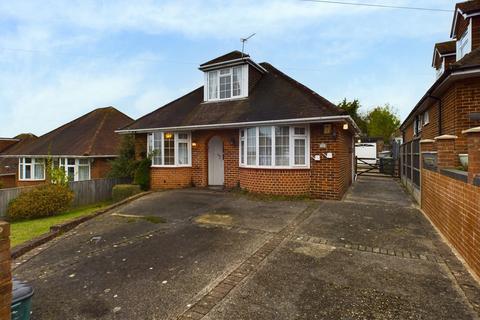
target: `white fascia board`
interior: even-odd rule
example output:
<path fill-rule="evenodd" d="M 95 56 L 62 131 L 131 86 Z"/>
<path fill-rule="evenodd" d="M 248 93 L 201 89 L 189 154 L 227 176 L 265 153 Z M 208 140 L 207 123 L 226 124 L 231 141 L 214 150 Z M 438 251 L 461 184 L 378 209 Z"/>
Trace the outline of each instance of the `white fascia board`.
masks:
<path fill-rule="evenodd" d="M 247 127 L 252 126 L 278 124 L 289 124 L 291 125 L 305 123 L 315 123 L 338 122 L 350 122 L 357 132 L 361 131 L 353 120 L 349 115 L 340 115 L 338 116 L 333 116 L 317 117 L 305 118 L 287 119 L 258 121 L 244 122 L 228 123 L 218 124 L 196 125 L 187 126 L 165 127 L 149 128 L 130 130 L 118 130 L 114 132 L 122 134 L 147 132 L 158 131 L 180 131 L 203 130 L 210 129 L 233 128 Z"/>

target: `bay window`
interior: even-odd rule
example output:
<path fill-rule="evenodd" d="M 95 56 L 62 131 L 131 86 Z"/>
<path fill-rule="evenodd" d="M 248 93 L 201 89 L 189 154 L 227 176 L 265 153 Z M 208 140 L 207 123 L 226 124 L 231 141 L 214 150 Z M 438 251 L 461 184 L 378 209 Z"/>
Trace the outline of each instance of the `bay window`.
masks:
<path fill-rule="evenodd" d="M 19 180 L 45 180 L 45 159 L 33 158 L 19 158 Z"/>
<path fill-rule="evenodd" d="M 206 72 L 205 90 L 204 92 L 206 101 L 211 101 L 235 98 L 246 97 L 248 92 L 248 68 L 246 64 L 238 66 Z"/>
<path fill-rule="evenodd" d="M 240 154 L 239 156 L 240 166 L 247 167 L 271 167 L 282 168 L 309 167 L 309 138 L 308 127 L 302 126 L 263 126 L 261 127 L 253 127 L 240 130 Z"/>
<path fill-rule="evenodd" d="M 152 158 L 152 166 L 164 166 L 168 167 L 179 166 L 191 166 L 191 134 L 188 132 L 168 132 L 158 131 L 149 134 L 147 144 L 149 154 Z"/>

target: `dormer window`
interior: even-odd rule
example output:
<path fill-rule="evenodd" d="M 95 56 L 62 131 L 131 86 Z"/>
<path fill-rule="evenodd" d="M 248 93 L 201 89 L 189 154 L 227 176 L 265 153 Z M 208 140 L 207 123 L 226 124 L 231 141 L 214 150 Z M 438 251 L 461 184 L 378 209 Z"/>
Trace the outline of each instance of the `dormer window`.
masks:
<path fill-rule="evenodd" d="M 461 37 L 462 38 L 458 39 L 456 44 L 457 48 L 457 61 L 464 57 L 464 56 L 470 52 L 471 52 L 472 47 L 471 36 L 472 31 L 471 28 L 472 23 L 470 22 L 468 27 L 467 29 Z"/>
<path fill-rule="evenodd" d="M 212 101 L 246 97 L 248 94 L 248 70 L 247 65 L 241 65 L 237 66 L 231 67 L 206 72 L 206 88 L 205 92 L 207 97 L 206 101 Z"/>

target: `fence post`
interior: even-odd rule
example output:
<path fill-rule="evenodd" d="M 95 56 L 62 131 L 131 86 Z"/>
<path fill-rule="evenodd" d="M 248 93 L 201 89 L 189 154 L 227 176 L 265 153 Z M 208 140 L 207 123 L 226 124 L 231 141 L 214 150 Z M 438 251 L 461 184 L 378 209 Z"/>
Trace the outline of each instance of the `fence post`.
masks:
<path fill-rule="evenodd" d="M 471 128 L 467 130 L 462 131 L 463 134 L 467 134 L 468 158 L 468 182 L 472 184 L 476 176 L 480 176 L 480 127 L 474 127 L 476 128 Z"/>
<path fill-rule="evenodd" d="M 457 138 L 457 136 L 451 135 L 444 135 L 436 137 L 435 138 L 438 158 L 437 161 L 438 168 L 453 168 L 459 165 L 459 160 L 457 155 L 455 151 L 455 141 Z"/>
<path fill-rule="evenodd" d="M 8 223 L 0 220 L 0 319 L 10 319 L 12 296 L 12 282 L 11 265 L 10 246 L 10 242 L 9 238 L 10 234 L 10 227 Z"/>

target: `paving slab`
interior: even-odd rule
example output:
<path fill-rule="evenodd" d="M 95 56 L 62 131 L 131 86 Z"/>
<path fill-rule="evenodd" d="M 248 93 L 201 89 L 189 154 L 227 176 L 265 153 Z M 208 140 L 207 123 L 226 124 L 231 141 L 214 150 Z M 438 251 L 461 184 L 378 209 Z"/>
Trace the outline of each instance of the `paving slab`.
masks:
<path fill-rule="evenodd" d="M 323 245 L 294 241 L 290 241 L 275 253 L 258 272 L 237 287 L 203 319 L 352 319 L 477 319 L 477 316 L 455 283 L 445 265 L 427 261 L 408 259 L 370 253 L 346 250 Z"/>

